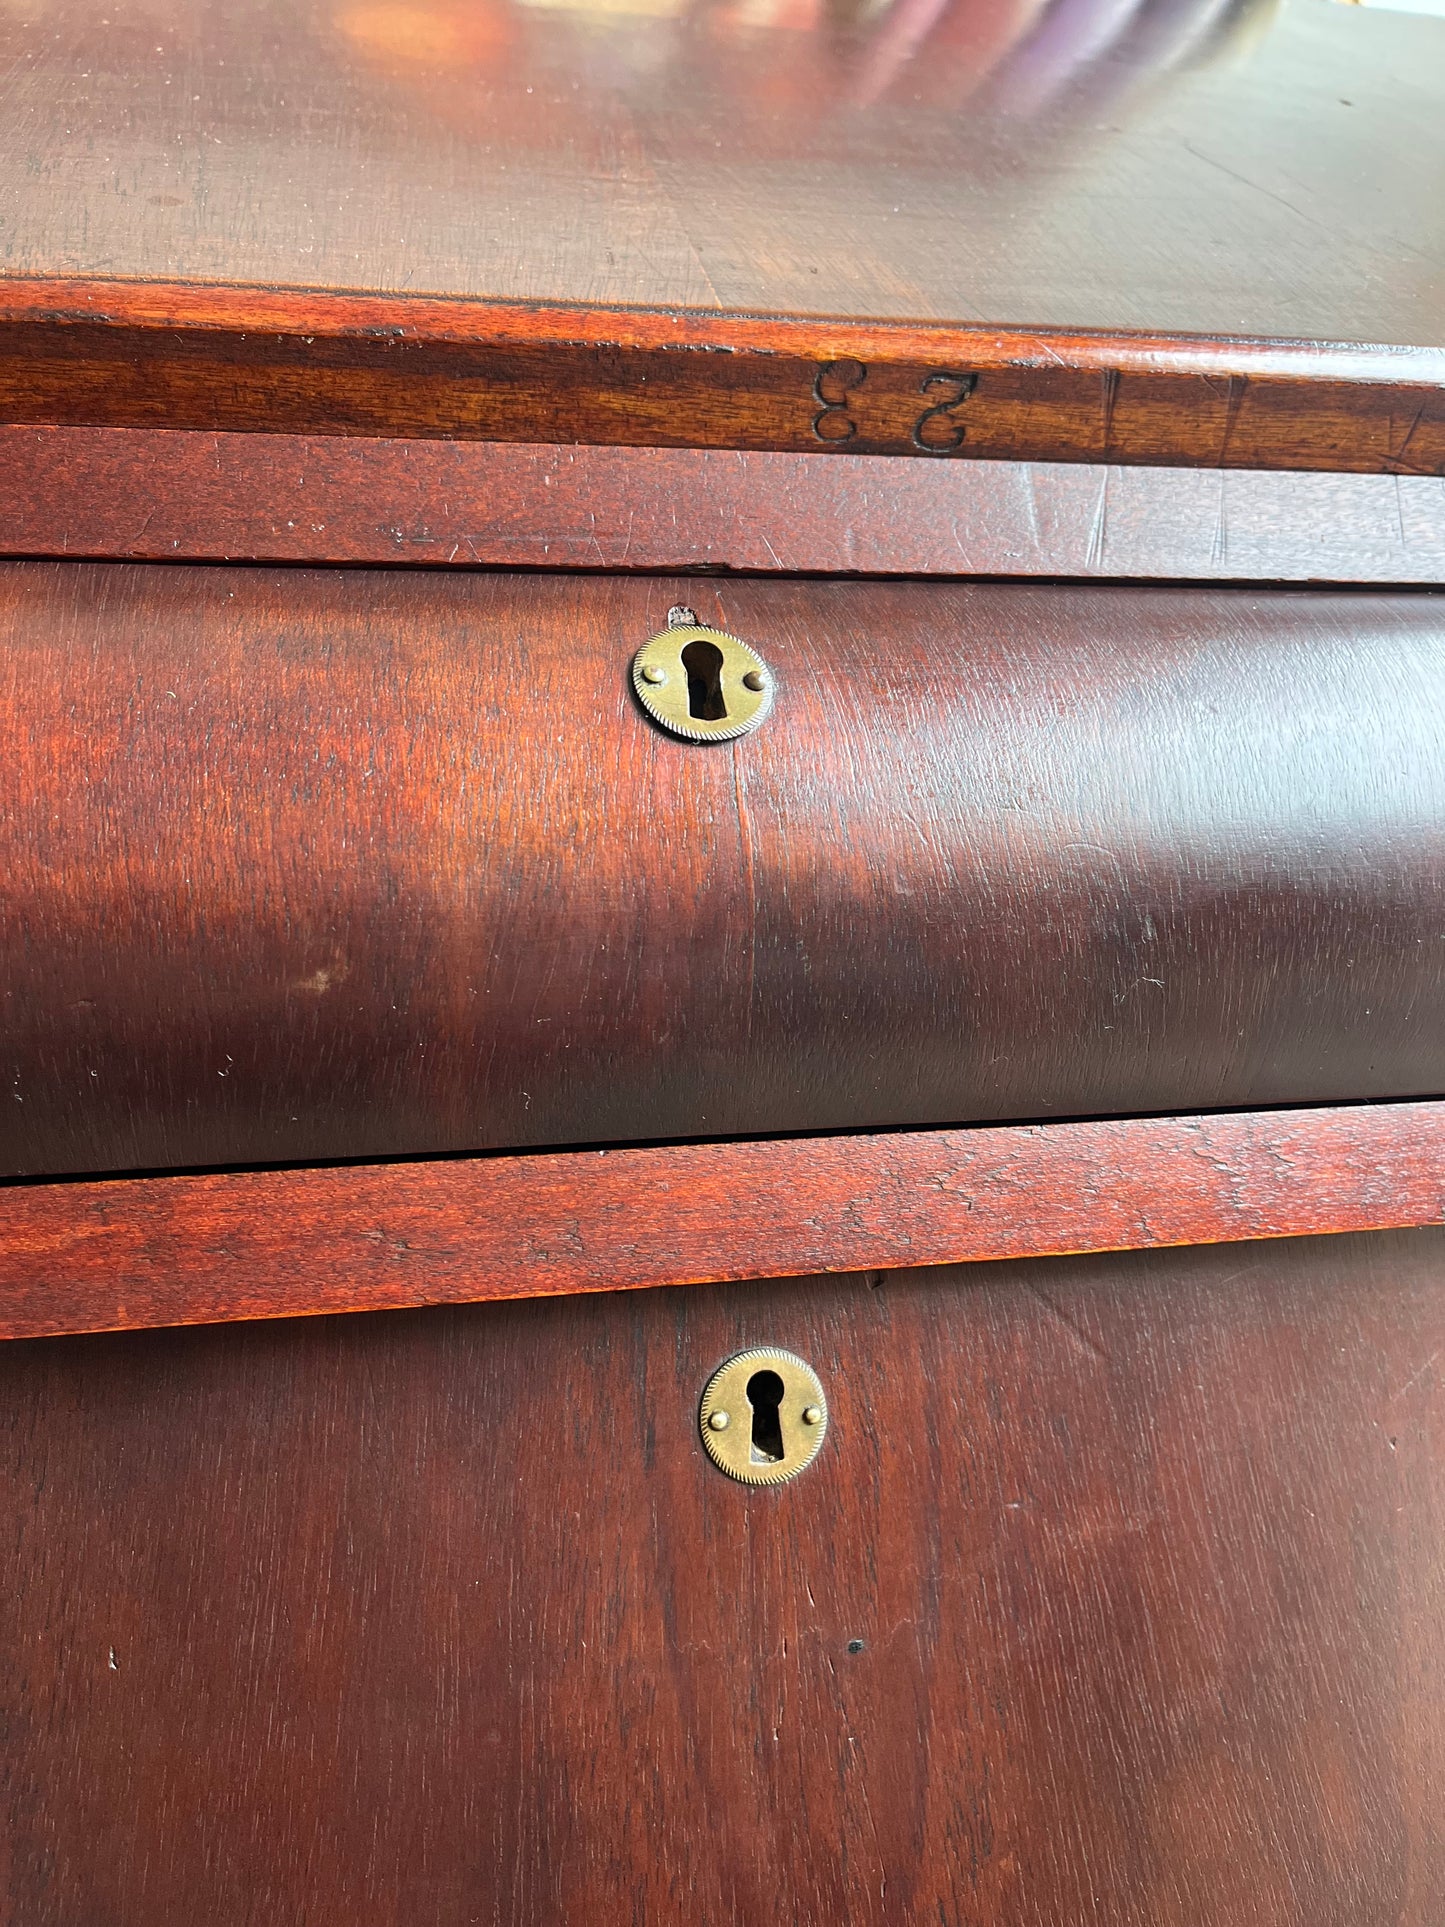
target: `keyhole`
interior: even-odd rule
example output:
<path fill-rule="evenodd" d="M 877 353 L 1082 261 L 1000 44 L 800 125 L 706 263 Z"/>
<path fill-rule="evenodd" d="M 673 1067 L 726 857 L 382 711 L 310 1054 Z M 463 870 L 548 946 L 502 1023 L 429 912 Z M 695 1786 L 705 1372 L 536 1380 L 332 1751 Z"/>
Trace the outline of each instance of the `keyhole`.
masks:
<path fill-rule="evenodd" d="M 681 660 L 688 677 L 688 700 L 690 716 L 699 720 L 719 721 L 726 719 L 727 711 L 721 683 L 721 674 L 724 663 L 723 653 L 716 645 L 704 639 L 696 638 L 681 650 Z"/>
<path fill-rule="evenodd" d="M 783 1460 L 785 1453 L 781 1430 L 779 1409 L 785 1390 L 782 1378 L 769 1368 L 753 1374 L 746 1385 L 746 1393 L 752 1412 L 751 1450 L 750 1457 L 753 1463 L 777 1463 Z"/>

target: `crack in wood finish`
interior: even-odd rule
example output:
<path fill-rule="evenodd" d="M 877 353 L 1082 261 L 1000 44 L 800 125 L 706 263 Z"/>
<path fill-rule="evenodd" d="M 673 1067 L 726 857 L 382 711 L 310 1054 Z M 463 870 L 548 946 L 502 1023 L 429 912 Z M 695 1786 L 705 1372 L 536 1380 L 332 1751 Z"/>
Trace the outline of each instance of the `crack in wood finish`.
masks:
<path fill-rule="evenodd" d="M 632 1289 L 704 1281 L 1340 1232 L 1445 1221 L 1445 1103 L 1430 1103 L 534 1155 L 477 1160 L 22 1186 L 0 1191 L 0 1337 L 362 1310 L 414 1304 Z"/>

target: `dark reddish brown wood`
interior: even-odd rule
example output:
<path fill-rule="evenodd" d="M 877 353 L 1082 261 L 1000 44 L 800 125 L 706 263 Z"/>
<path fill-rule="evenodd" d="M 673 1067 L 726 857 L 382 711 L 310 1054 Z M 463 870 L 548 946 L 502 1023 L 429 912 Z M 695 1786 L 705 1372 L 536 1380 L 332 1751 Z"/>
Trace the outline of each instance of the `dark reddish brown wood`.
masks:
<path fill-rule="evenodd" d="M 9 1101 L 0 1106 L 0 1167 L 18 1175 L 430 1152 L 1431 1095 L 1445 1087 L 1444 605 L 1429 597 L 758 582 L 162 568 L 14 563 L 0 569 L 0 706 L 9 752 L 0 763 L 0 1018 Z M 779 677 L 774 717 L 736 746 L 693 746 L 662 736 L 629 696 L 627 661 L 681 599 L 757 644 Z"/>
<path fill-rule="evenodd" d="M 1226 62 L 1217 58 L 1248 8 L 1232 0 L 1144 0 L 1107 21 L 1085 5 L 1044 21 L 1030 5 L 888 5 L 847 19 L 739 18 L 726 7 L 678 20 L 489 2 L 483 30 L 475 6 L 313 8 L 275 0 L 122 19 L 79 0 L 0 18 L 0 174 L 8 188 L 0 255 L 0 420 L 30 422 L 1224 466 L 1437 473 L 1445 462 L 1445 374 L 1438 169 L 1444 101 L 1435 24 L 1353 9 L 1295 6 Z"/>
<path fill-rule="evenodd" d="M 267 561 L 929 575 L 1025 575 L 1412 583 L 1445 583 L 1445 479 L 1013 464 L 935 464 L 841 455 L 822 463 L 801 455 L 70 428 L 0 427 L 0 555 Z"/>
<path fill-rule="evenodd" d="M 1445 1091 L 1445 601 L 1402 595 L 622 578 L 8 563 L 0 577 L 0 1170 L 30 1174 L 339 1158 L 1425 1096 Z M 733 745 L 694 746 L 660 734 L 630 696 L 629 658 L 680 601 L 755 643 L 777 674 L 777 705 L 764 728 Z"/>
<path fill-rule="evenodd" d="M 14 1187 L 0 1193 L 0 1337 L 573 1293 L 1066 1252 L 1128 1249 L 1415 1225 L 1445 1220 L 1445 1102 L 754 1143 L 639 1148 L 465 1161 Z"/>
<path fill-rule="evenodd" d="M 1310 342 L 1073 333 L 802 317 L 525 307 L 344 293 L 0 280 L 0 418 L 13 423 L 762 450 L 904 456 L 1445 475 L 1445 348 L 1321 346 Z"/>
<path fill-rule="evenodd" d="M 147 300 L 139 282 L 222 303 L 271 330 L 258 290 L 311 289 L 374 298 L 373 326 L 395 325 L 398 295 L 680 314 L 687 310 L 905 321 L 1445 346 L 1439 297 L 1442 86 L 1436 23 L 1373 10 L 1291 5 L 1274 14 L 1213 0 L 1151 0 L 1108 18 L 1082 8 L 1047 21 L 1026 4 L 943 3 L 926 20 L 889 5 L 849 14 L 628 11 L 437 0 L 424 9 L 243 0 L 233 8 L 157 8 L 143 17 L 75 0 L 0 16 L 0 171 L 8 191 L 0 264 L 12 277 L 101 287 L 114 312 Z"/>
<path fill-rule="evenodd" d="M 0 1351 L 0 1697 L 6 1914 L 19 1927 L 144 1927 L 354 1921 L 361 1927 L 555 1927 L 562 1922 L 997 1923 L 997 1927 L 1437 1927 L 1445 1864 L 1439 1785 L 1445 1770 L 1445 1392 L 1445 1237 L 1430 1232 L 1026 1264 L 724 1289 L 10 1346 Z M 697 1397 L 719 1359 L 758 1341 L 795 1348 L 824 1376 L 831 1428 L 815 1466 L 781 1490 L 746 1490 L 712 1470 L 696 1437 Z"/>

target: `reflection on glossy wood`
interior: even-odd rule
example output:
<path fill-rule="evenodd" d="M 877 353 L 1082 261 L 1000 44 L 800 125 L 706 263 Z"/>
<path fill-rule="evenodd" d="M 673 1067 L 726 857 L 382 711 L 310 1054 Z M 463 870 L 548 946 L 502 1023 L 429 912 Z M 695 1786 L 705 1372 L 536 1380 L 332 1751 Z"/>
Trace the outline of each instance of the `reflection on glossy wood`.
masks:
<path fill-rule="evenodd" d="M 1431 596 L 280 570 L 8 563 L 0 567 L 0 981 L 7 1101 L 0 1105 L 0 1170 L 30 1173 L 257 1162 L 1432 1095 L 1445 1088 L 1444 614 Z M 732 746 L 677 743 L 645 719 L 628 687 L 631 655 L 678 602 L 756 646 L 778 679 L 766 726 Z"/>
<path fill-rule="evenodd" d="M 1115 1927 L 1435 1927 L 1445 1879 L 1445 1617 L 1445 1400 L 1445 1244 L 1415 1233 L 859 1279 L 9 1346 L 0 1350 L 6 1507 L 0 1557 L 8 1906 L 24 1927 L 151 1927 L 353 1920 L 361 1927 L 557 1927 L 558 1922 L 973 1922 L 1042 1927 L 1099 1919 Z M 707 1464 L 696 1430 L 697 1396 L 719 1359 L 759 1341 L 808 1357 L 829 1388 L 830 1434 L 816 1464 L 792 1485 L 750 1492 Z"/>
<path fill-rule="evenodd" d="M 942 1262 L 1229 1241 L 1445 1222 L 1445 1103 L 1432 1103 L 616 1150 L 334 1169 L 237 1173 L 0 1189 L 0 1337 L 363 1310 Z"/>
<path fill-rule="evenodd" d="M 453 0 L 334 7 L 323 0 L 241 0 L 229 7 L 158 0 L 120 10 L 52 0 L 0 14 L 0 155 L 9 198 L 0 262 L 9 274 L 356 289 L 681 309 L 711 309 L 1443 345 L 1439 284 L 1445 218 L 1435 184 L 1442 136 L 1439 24 L 1371 10 L 1298 3 L 1281 8 L 1145 3 L 1110 17 L 1094 6 L 1051 12 L 963 0 L 916 12 L 891 84 L 863 67 L 901 7 L 791 13 L 714 3 L 690 8 L 685 24 L 657 10 Z M 1033 72 L 1001 87 L 998 54 L 1011 45 Z M 1232 21 L 1253 34 L 1209 36 Z"/>
<path fill-rule="evenodd" d="M 938 464 L 836 455 L 828 461 L 781 454 L 676 450 L 0 426 L 0 555 L 169 559 L 926 575 L 1027 575 L 1445 584 L 1445 479 L 1015 464 Z"/>
<path fill-rule="evenodd" d="M 717 4 L 688 19 L 507 4 L 341 7 L 276 0 L 106 15 L 80 0 L 0 16 L 0 160 L 10 201 L 0 244 L 0 418 L 28 422 L 795 450 L 1438 474 L 1445 465 L 1441 73 L 1436 21 L 1299 3 L 1225 62 L 1211 31 L 1250 10 L 1151 0 L 1112 16 L 1095 6 L 897 5 L 804 24 Z"/>

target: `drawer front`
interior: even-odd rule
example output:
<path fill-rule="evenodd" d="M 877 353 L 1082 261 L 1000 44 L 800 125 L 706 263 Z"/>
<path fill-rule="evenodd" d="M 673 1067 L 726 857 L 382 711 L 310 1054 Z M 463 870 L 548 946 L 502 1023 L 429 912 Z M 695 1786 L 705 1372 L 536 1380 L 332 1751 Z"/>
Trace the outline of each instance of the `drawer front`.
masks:
<path fill-rule="evenodd" d="M 1430 596 L 449 574 L 11 564 L 0 567 L 4 756 L 0 758 L 0 1010 L 9 1101 L 0 1107 L 0 1171 L 69 1172 L 1405 1096 L 1445 1087 L 1445 604 Z M 776 704 L 762 728 L 735 743 L 687 744 L 652 725 L 629 691 L 629 659 L 680 601 L 754 645 L 776 674 Z"/>
<path fill-rule="evenodd" d="M 1126 1927 L 1434 1926 L 1445 1881 L 1441 1454 L 1445 1233 L 1430 1231 L 208 1330 L 38 1342 L 2 1348 L 7 1495 L 0 1578 L 9 1914 L 27 1927 L 174 1927 L 352 1920 L 360 1927 L 553 1927 L 562 1920 L 944 1922 L 1039 1927 L 1097 1919 Z M 817 1368 L 829 1424 L 816 1461 L 791 1484 L 750 1489 L 714 1469 L 699 1442 L 698 1396 L 721 1359 L 758 1343 L 790 1347 Z"/>

